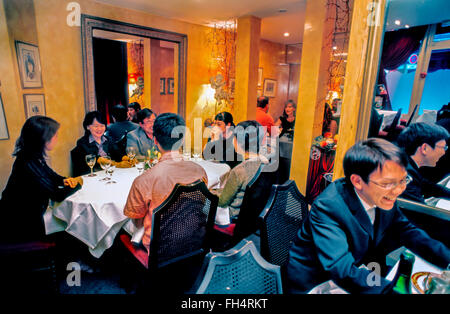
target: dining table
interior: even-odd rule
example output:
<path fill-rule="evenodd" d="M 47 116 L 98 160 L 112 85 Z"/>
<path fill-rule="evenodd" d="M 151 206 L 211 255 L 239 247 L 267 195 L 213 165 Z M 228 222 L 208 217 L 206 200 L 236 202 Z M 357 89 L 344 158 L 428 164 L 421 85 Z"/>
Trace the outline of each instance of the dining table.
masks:
<path fill-rule="evenodd" d="M 431 274 L 431 276 L 440 276 L 444 270 L 436 266 L 417 255 L 413 253 L 405 247 L 403 247 L 389 254 L 397 255 L 397 260 L 402 252 L 406 251 L 414 255 L 415 259 L 413 266 L 411 277 L 411 294 L 423 294 L 425 290 L 424 287 L 424 281 L 428 274 Z M 348 294 L 348 292 L 340 287 L 339 287 L 334 281 L 330 280 L 318 285 L 308 292 L 308 294 Z M 391 269 L 385 278 L 390 281 L 394 280 L 399 264 L 399 260 L 398 260 Z M 363 264 L 361 267 L 365 267 Z"/>
<path fill-rule="evenodd" d="M 81 189 L 61 202 L 50 204 L 44 215 L 44 221 L 46 234 L 65 231 L 87 245 L 91 254 L 98 259 L 106 250 L 111 247 L 117 234 L 122 228 L 135 239 L 139 240 L 143 233 L 143 227 L 139 227 L 134 221 L 124 215 L 123 210 L 125 206 L 130 188 L 135 178 L 140 175 L 139 170 L 135 167 L 130 168 L 116 168 L 109 180 L 105 180 L 107 174 L 103 171 L 95 172 L 96 176 L 83 175 L 83 185 Z M 208 181 L 208 188 L 211 190 L 220 188 L 224 183 L 223 179 L 231 169 L 227 164 L 195 158 L 189 159 L 203 167 L 207 175 Z"/>

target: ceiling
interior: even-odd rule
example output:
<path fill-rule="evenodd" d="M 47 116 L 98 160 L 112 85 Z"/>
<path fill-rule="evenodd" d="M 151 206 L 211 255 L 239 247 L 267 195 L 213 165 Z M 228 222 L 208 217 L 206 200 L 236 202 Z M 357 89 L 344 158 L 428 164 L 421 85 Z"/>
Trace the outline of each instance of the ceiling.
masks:
<path fill-rule="evenodd" d="M 230 20 L 234 18 L 251 15 L 261 18 L 261 37 L 270 41 L 287 44 L 297 44 L 302 42 L 306 5 L 306 0 L 183 0 L 94 0 L 98 2 L 133 9 L 161 16 L 180 20 L 196 24 L 209 25 Z M 403 28 L 407 25 L 416 26 L 437 23 L 446 20 L 450 20 L 450 0 L 390 0 L 386 26 L 387 31 Z M 400 25 L 395 25 L 395 20 L 400 20 Z M 289 37 L 282 36 L 286 32 L 290 33 Z"/>

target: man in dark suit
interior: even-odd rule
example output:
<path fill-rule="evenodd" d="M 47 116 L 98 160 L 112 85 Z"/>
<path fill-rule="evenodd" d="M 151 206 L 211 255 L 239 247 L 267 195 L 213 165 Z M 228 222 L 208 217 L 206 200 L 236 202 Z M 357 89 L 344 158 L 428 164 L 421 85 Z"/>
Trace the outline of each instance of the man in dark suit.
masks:
<path fill-rule="evenodd" d="M 445 198 L 450 199 L 450 190 L 444 186 L 439 185 L 425 178 L 420 172 L 419 168 L 426 166 L 429 167 L 435 167 L 440 158 L 444 155 L 447 149 L 446 141 L 450 137 L 446 129 L 436 124 L 419 123 L 415 123 L 404 129 L 397 139 L 398 146 L 404 149 L 408 157 L 409 162 L 406 170 L 411 177 L 412 181 L 403 193 L 401 197 L 413 200 L 418 202 L 425 203 L 425 198 L 432 197 Z"/>
<path fill-rule="evenodd" d="M 379 276 L 361 266 L 375 261 L 383 268 L 386 255 L 390 252 L 404 245 L 413 252 L 441 267 L 446 267 L 450 261 L 450 250 L 440 242 L 432 239 L 423 231 L 409 222 L 396 205 L 396 199 L 404 190 L 409 181 L 406 170 L 407 160 L 401 149 L 382 139 L 371 138 L 356 144 L 348 150 L 344 158 L 344 169 L 345 177 L 335 181 L 315 200 L 308 215 L 299 231 L 290 251 L 286 274 L 286 285 L 289 293 L 306 293 L 319 284 L 331 280 L 343 289 L 351 293 L 386 293 L 391 291 L 390 281 L 382 277 L 387 269 L 383 269 Z M 370 279 L 375 275 L 377 279 L 375 286 Z"/>

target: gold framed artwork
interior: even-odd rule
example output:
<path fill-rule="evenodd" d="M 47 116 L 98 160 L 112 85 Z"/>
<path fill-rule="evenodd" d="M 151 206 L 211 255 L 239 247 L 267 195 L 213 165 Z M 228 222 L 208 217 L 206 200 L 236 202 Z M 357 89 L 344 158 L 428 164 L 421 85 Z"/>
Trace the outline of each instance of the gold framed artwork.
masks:
<path fill-rule="evenodd" d="M 6 118 L 3 105 L 2 99 L 0 93 L 0 140 L 5 140 L 9 139 L 9 134 L 7 126 Z"/>
<path fill-rule="evenodd" d="M 276 93 L 277 81 L 273 79 L 265 79 L 264 82 L 263 92 L 263 96 L 271 97 L 275 97 L 276 95 Z"/>
<path fill-rule="evenodd" d="M 44 94 L 25 94 L 23 95 L 24 99 L 25 113 L 27 119 L 32 116 L 38 115 L 42 115 L 45 116 L 46 114 L 45 105 Z"/>
<path fill-rule="evenodd" d="M 40 88 L 43 86 L 42 82 L 42 78 L 40 61 L 39 50 L 37 46 L 19 41 L 15 41 L 16 49 L 19 70 L 22 86 L 23 89 L 30 88 Z"/>
<path fill-rule="evenodd" d="M 168 86 L 167 85 L 168 94 L 174 94 L 174 78 L 167 78 L 167 84 Z"/>
<path fill-rule="evenodd" d="M 165 83 L 166 79 L 164 78 L 160 78 L 160 94 L 162 95 L 166 94 L 165 89 Z"/>

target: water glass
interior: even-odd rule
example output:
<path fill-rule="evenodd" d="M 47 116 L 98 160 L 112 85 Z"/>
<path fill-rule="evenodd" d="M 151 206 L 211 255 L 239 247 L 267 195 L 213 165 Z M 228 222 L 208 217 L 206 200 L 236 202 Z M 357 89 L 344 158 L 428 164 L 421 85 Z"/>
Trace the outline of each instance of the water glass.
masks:
<path fill-rule="evenodd" d="M 108 170 L 111 166 L 112 162 L 110 157 L 109 156 L 105 156 L 103 157 L 102 158 L 102 162 L 100 164 L 101 168 L 106 171 L 105 172 L 106 176 L 102 179 L 99 181 L 103 181 L 110 180 L 110 179 L 107 175 Z"/>
<path fill-rule="evenodd" d="M 110 166 L 106 171 L 110 176 L 110 180 L 107 183 L 107 184 L 118 183 L 112 179 L 112 176 L 116 167 L 114 166 Z"/>
<path fill-rule="evenodd" d="M 96 155 L 90 154 L 88 155 L 86 155 L 85 158 L 87 164 L 90 168 L 91 169 L 91 173 L 87 176 L 92 177 L 97 175 L 93 173 L 93 167 L 95 166 L 96 160 Z"/>

